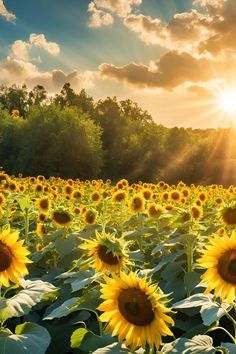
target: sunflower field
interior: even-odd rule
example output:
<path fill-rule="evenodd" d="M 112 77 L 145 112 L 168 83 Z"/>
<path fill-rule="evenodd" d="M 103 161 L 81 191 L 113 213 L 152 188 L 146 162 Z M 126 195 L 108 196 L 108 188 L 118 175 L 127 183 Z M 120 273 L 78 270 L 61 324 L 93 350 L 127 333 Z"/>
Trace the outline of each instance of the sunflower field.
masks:
<path fill-rule="evenodd" d="M 0 354 L 74 354 L 165 353 L 236 353 L 236 186 L 232 185 L 226 188 L 221 185 L 186 185 L 182 181 L 175 185 L 169 185 L 161 180 L 156 183 L 129 183 L 124 178 L 115 184 L 108 180 L 88 180 L 84 181 L 54 177 L 47 179 L 41 175 L 34 177 L 10 176 L 1 171 L 0 179 Z"/>

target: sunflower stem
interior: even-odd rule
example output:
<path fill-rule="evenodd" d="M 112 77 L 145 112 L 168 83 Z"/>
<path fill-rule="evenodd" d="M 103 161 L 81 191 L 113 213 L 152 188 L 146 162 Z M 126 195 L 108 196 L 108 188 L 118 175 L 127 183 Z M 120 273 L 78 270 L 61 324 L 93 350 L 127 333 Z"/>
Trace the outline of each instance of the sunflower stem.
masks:
<path fill-rule="evenodd" d="M 25 219 L 24 217 L 25 221 L 25 242 L 26 246 L 28 246 L 28 242 L 29 226 L 29 211 L 27 207 L 25 210 Z"/>
<path fill-rule="evenodd" d="M 192 272 L 193 268 L 193 244 L 191 243 L 187 243 L 186 247 L 187 259 L 187 270 L 188 272 Z"/>

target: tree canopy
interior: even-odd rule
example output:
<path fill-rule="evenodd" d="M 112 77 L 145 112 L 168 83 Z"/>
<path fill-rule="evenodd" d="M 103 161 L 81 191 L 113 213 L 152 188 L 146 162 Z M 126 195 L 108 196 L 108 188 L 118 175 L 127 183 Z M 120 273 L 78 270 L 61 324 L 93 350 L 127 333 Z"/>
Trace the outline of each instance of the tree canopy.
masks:
<path fill-rule="evenodd" d="M 154 181 L 158 179 L 163 179 L 167 182 L 172 183 L 182 180 L 187 183 L 219 183 L 226 184 L 235 183 L 236 173 L 236 132 L 232 129 L 187 129 L 175 127 L 167 128 L 160 124 L 156 124 L 150 114 L 130 99 L 120 101 L 115 97 L 108 97 L 97 102 L 82 89 L 79 93 L 75 92 L 67 82 L 59 93 L 50 98 L 44 86 L 38 85 L 29 91 L 26 86 L 0 86 L 0 164 L 5 171 L 11 174 L 35 175 L 42 174 L 48 177 L 53 175 L 65 178 L 79 178 L 84 179 L 99 178 L 116 180 L 126 178 L 131 181 Z"/>

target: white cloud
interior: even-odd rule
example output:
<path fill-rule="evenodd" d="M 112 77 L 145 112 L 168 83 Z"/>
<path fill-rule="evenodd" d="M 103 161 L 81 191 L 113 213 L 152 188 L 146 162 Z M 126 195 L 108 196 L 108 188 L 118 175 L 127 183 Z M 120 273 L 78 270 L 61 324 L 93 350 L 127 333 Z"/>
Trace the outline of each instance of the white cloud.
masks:
<path fill-rule="evenodd" d="M 15 20 L 16 18 L 15 14 L 12 13 L 7 10 L 3 2 L 3 0 L 0 0 L 0 16 L 4 17 L 6 20 L 11 21 Z"/>
<path fill-rule="evenodd" d="M 29 42 L 30 46 L 33 46 L 38 47 L 46 51 L 50 54 L 54 56 L 58 55 L 60 53 L 60 49 L 59 45 L 55 42 L 53 42 L 47 41 L 47 40 L 44 34 L 41 34 L 37 35 L 33 33 L 32 33 L 29 38 Z"/>
<path fill-rule="evenodd" d="M 105 9 L 111 11 L 115 13 L 119 16 L 121 17 L 125 17 L 129 14 L 130 14 L 132 10 L 132 6 L 136 5 L 137 6 L 141 5 L 142 1 L 143 0 L 94 0 L 96 7 Z"/>
<path fill-rule="evenodd" d="M 4 59 L 0 61 L 0 84 L 9 85 L 15 84 L 20 85 L 26 84 L 29 89 L 39 84 L 45 87 L 48 91 L 53 93 L 58 92 L 66 82 L 70 82 L 71 86 L 77 91 L 81 90 L 83 88 L 87 88 L 92 86 L 95 73 L 87 72 L 81 73 L 74 71 L 68 74 L 65 73 L 61 70 L 55 69 L 50 72 L 44 72 L 39 70 L 36 65 L 26 61 L 8 56 Z"/>
<path fill-rule="evenodd" d="M 16 40 L 12 45 L 11 47 L 12 55 L 15 57 L 25 61 L 29 61 L 29 51 L 30 47 L 29 43 L 27 43 L 21 40 Z"/>
<path fill-rule="evenodd" d="M 122 18 L 126 17 L 127 15 L 131 13 L 133 5 L 139 6 L 142 2 L 142 0 L 94 0 L 88 4 L 88 11 L 92 15 L 89 17 L 88 26 L 97 28 L 99 27 L 112 25 L 114 21 L 112 14 L 110 12 L 115 14 Z"/>
<path fill-rule="evenodd" d="M 59 45 L 55 42 L 48 42 L 44 34 L 40 34 L 36 35 L 37 34 L 31 33 L 29 39 L 27 42 L 21 40 L 17 40 L 12 44 L 11 49 L 11 55 L 15 58 L 20 59 L 25 61 L 29 61 L 30 57 L 29 53 L 32 48 L 39 48 L 44 50 L 50 54 L 51 55 L 55 56 L 59 54 L 60 53 L 60 49 Z"/>
<path fill-rule="evenodd" d="M 92 13 L 89 19 L 88 26 L 98 28 L 104 26 L 108 26 L 114 23 L 113 16 L 109 13 L 107 13 L 101 10 L 97 9 L 93 1 L 88 5 L 88 12 Z"/>
<path fill-rule="evenodd" d="M 178 49 L 183 51 L 196 49 L 198 43 L 209 37 L 209 35 L 214 33 L 213 29 L 208 28 L 211 21 L 208 15 L 199 13 L 195 10 L 191 10 L 190 12 L 176 14 L 168 24 L 164 24 L 160 19 L 142 15 L 143 14 L 135 15 L 129 15 L 124 20 L 124 25 L 131 30 L 139 35 L 139 38 L 148 45 L 153 45 L 157 44 L 169 49 Z"/>
<path fill-rule="evenodd" d="M 196 56 L 200 54 L 207 56 L 211 55 L 216 56 L 228 55 L 228 51 L 232 51 L 236 52 L 236 24 L 235 20 L 236 16 L 236 0 L 196 0 L 193 4 L 202 6 L 205 11 L 201 13 L 195 9 L 183 13 L 175 14 L 169 23 L 164 23 L 158 18 L 154 18 L 140 14 L 136 15 L 131 14 L 124 18 L 124 25 L 132 31 L 138 34 L 139 38 L 148 45 L 158 45 L 171 50 L 177 50 L 181 52 L 189 51 Z"/>

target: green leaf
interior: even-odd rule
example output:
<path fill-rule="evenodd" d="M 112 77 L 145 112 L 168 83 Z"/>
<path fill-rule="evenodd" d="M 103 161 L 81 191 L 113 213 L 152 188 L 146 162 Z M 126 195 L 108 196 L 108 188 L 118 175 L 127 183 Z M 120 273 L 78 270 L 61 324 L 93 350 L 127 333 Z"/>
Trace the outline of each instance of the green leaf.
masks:
<path fill-rule="evenodd" d="M 79 290 L 92 283 L 97 277 L 97 275 L 94 276 L 94 270 L 85 270 L 87 271 L 83 271 L 77 274 L 77 278 L 71 282 L 72 292 L 78 291 Z"/>
<path fill-rule="evenodd" d="M 198 293 L 178 302 L 174 304 L 173 303 L 173 308 L 180 309 L 202 306 L 210 301 L 209 295 L 205 295 L 201 293 Z"/>
<path fill-rule="evenodd" d="M 218 303 L 215 301 L 213 295 L 211 294 L 206 295 L 202 294 L 196 294 L 189 297 L 188 298 L 178 302 L 173 305 L 173 308 L 178 309 L 185 309 L 195 307 L 201 307 L 200 313 L 203 321 L 204 326 L 209 326 L 221 318 L 227 312 L 231 309 L 231 305 L 227 304 L 226 302 Z"/>
<path fill-rule="evenodd" d="M 185 343 L 186 351 L 183 352 L 185 353 L 189 353 L 193 354 L 206 353 L 213 354 L 215 353 L 215 349 L 213 346 L 213 342 L 212 338 L 206 335 L 197 335 L 190 339 Z"/>
<path fill-rule="evenodd" d="M 187 294 L 191 294 L 191 292 L 195 289 L 196 285 L 198 285 L 200 281 L 200 274 L 196 272 L 186 272 L 184 276 L 184 281 Z"/>
<path fill-rule="evenodd" d="M 51 320 L 55 318 L 60 318 L 68 315 L 76 310 L 77 310 L 77 308 L 73 308 L 73 306 L 79 299 L 78 297 L 74 297 L 67 300 L 62 304 L 58 307 L 51 311 L 47 316 L 42 319 L 45 320 Z"/>
<path fill-rule="evenodd" d="M 229 354 L 232 353 L 236 353 L 236 344 L 230 343 L 221 343 L 221 345 L 222 347 L 227 349 Z"/>
<path fill-rule="evenodd" d="M 87 352 L 89 351 L 93 351 L 99 348 L 104 347 L 114 342 L 114 338 L 110 336 L 100 336 L 96 335 L 92 332 L 86 328 L 80 328 L 76 330 L 72 333 L 71 340 L 71 347 L 74 348 L 79 348 Z"/>
<path fill-rule="evenodd" d="M 186 338 L 180 338 L 170 343 L 165 344 L 162 349 L 160 353 L 171 354 L 183 353 L 183 352 L 185 348 L 185 344 L 188 339 Z"/>
<path fill-rule="evenodd" d="M 73 249 L 76 245 L 76 238 L 71 236 L 66 239 L 59 238 L 55 241 L 54 245 L 60 256 L 62 258 L 67 255 L 71 253 Z"/>
<path fill-rule="evenodd" d="M 89 331 L 87 328 L 80 328 L 76 330 L 75 330 L 72 335 L 71 338 L 71 347 L 74 348 L 79 348 L 86 334 L 90 332 Z"/>
<path fill-rule="evenodd" d="M 24 288 L 15 295 L 11 298 L 7 299 L 2 298 L 0 301 L 0 321 L 3 323 L 8 319 L 12 317 L 19 317 L 28 314 L 32 307 L 41 301 L 42 297 L 46 294 L 50 292 L 57 290 L 53 285 L 47 282 L 44 282 L 40 280 L 22 280 L 19 285 Z"/>
<path fill-rule="evenodd" d="M 130 353 L 130 350 L 123 348 L 123 346 L 119 343 L 113 343 L 105 347 L 101 348 L 98 349 L 92 352 L 92 354 L 115 354 Z"/>
<path fill-rule="evenodd" d="M 31 200 L 29 196 L 21 196 L 19 195 L 17 199 L 19 205 L 22 212 L 26 212 L 24 211 L 27 210 L 30 208 L 31 204 Z"/>
<path fill-rule="evenodd" d="M 47 330 L 43 327 L 33 323 L 27 322 L 17 326 L 15 330 L 15 334 L 13 334 L 7 329 L 0 331 L 0 354 L 33 354 L 31 353 L 38 354 L 44 354 L 46 351 L 50 343 L 50 336 Z"/>
<path fill-rule="evenodd" d="M 212 303 L 203 305 L 200 312 L 203 322 L 204 325 L 209 326 L 220 319 L 220 318 L 224 316 L 226 312 L 228 312 L 231 308 L 232 307 L 228 304 L 224 303 L 220 304 L 211 302 Z"/>
<path fill-rule="evenodd" d="M 182 264 L 179 262 L 176 262 L 168 264 L 165 268 L 161 273 L 161 277 L 166 280 L 176 279 L 183 271 L 183 270 L 180 264 Z"/>

